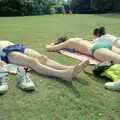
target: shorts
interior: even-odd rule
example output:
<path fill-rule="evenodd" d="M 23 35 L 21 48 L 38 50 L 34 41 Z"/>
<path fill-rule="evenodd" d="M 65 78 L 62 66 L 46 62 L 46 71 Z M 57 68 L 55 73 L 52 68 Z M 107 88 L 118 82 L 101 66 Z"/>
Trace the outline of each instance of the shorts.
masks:
<path fill-rule="evenodd" d="M 17 44 L 15 45 L 11 45 L 3 49 L 2 51 L 4 54 L 5 55 L 0 55 L 1 56 L 1 60 L 7 63 L 9 63 L 8 58 L 8 54 L 11 52 L 17 52 L 24 53 L 24 51 L 27 47 L 21 44 Z"/>
<path fill-rule="evenodd" d="M 76 52 L 75 48 L 68 48 L 67 50 L 70 52 Z"/>
<path fill-rule="evenodd" d="M 112 50 L 112 45 L 110 44 L 106 44 L 98 43 L 100 44 L 95 44 L 92 49 L 92 56 L 94 56 L 94 54 L 97 49 L 104 48 L 111 50 Z"/>

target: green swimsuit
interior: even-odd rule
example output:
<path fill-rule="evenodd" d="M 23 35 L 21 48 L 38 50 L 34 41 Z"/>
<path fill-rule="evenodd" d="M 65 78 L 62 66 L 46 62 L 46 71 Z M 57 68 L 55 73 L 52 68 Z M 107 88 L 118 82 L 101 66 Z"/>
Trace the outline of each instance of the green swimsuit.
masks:
<path fill-rule="evenodd" d="M 98 43 L 94 45 L 92 49 L 92 56 L 94 56 L 94 54 L 97 49 L 104 48 L 111 50 L 112 50 L 112 45 L 110 44 Z"/>

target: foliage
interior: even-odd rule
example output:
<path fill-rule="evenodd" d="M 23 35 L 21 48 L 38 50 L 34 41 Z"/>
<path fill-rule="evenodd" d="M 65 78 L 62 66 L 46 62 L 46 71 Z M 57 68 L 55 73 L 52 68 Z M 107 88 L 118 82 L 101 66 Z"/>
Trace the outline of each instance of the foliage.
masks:
<path fill-rule="evenodd" d="M 91 7 L 93 10 L 104 11 L 102 12 L 106 11 L 104 12 L 111 10 L 113 8 L 114 2 L 113 4 L 114 0 L 91 0 Z"/>
<path fill-rule="evenodd" d="M 80 13 L 78 12 L 85 10 L 83 11 L 91 9 L 90 8 L 90 0 L 72 0 L 71 3 L 71 7 L 73 12 L 78 13 Z"/>
<path fill-rule="evenodd" d="M 89 12 L 96 12 L 94 11 L 99 12 L 106 12 L 110 10 L 112 10 L 114 3 L 113 5 L 114 0 L 72 0 L 71 3 L 71 5 L 73 12 L 78 13 L 84 12 L 82 13 Z"/>
<path fill-rule="evenodd" d="M 57 1 L 59 0 L 1 0 L 0 3 L 0 16 L 9 16 L 24 15 L 35 15 L 46 14 L 61 13 L 63 9 L 63 2 L 65 1 L 61 0 Z"/>

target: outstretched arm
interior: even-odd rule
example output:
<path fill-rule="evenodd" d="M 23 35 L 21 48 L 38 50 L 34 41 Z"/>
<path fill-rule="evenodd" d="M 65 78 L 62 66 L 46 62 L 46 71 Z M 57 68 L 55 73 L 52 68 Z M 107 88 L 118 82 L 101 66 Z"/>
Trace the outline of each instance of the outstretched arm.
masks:
<path fill-rule="evenodd" d="M 62 49 L 67 48 L 66 42 L 58 44 L 57 45 L 53 44 L 46 45 L 46 47 L 47 51 L 58 51 Z"/>

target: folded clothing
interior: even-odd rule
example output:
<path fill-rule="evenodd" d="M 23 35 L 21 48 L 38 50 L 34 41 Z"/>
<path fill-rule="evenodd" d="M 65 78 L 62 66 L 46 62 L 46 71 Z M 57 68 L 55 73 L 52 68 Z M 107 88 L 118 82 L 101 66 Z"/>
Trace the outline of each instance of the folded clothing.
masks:
<path fill-rule="evenodd" d="M 107 69 L 103 72 L 102 71 L 101 76 L 104 76 L 110 79 L 114 82 L 120 81 L 120 64 L 115 64 L 113 65 Z"/>

